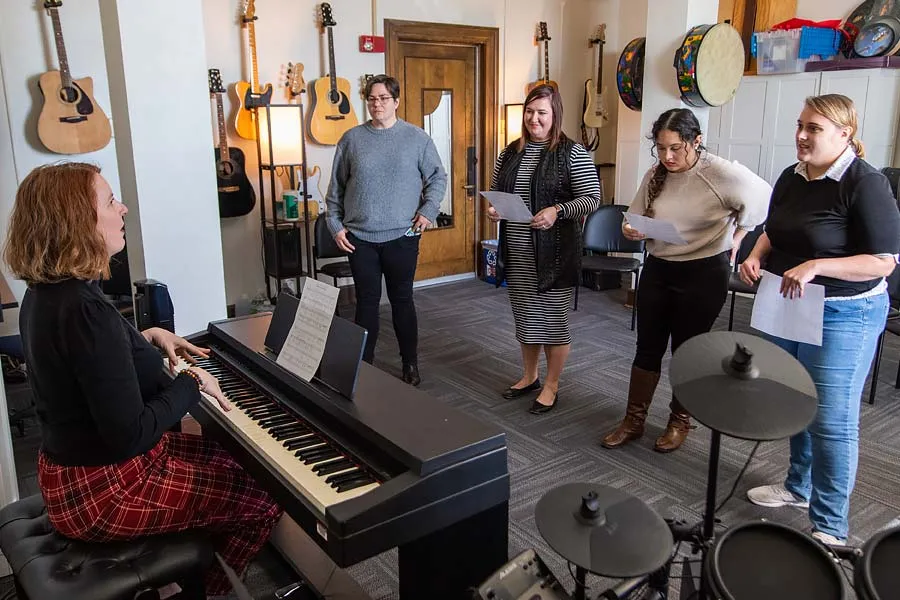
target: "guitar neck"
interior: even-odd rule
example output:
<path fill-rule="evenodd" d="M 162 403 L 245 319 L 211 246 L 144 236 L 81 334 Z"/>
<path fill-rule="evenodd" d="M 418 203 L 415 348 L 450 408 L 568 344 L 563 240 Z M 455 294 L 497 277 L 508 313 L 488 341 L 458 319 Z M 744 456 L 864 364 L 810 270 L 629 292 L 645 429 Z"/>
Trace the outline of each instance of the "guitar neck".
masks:
<path fill-rule="evenodd" d="M 597 43 L 599 47 L 598 54 L 598 72 L 596 85 L 596 89 L 598 96 L 602 91 L 603 64 L 603 52 L 604 42 L 601 41 Z"/>
<path fill-rule="evenodd" d="M 333 93 L 337 91 L 336 71 L 333 44 L 333 36 L 332 27 L 328 26 L 327 30 L 329 65 L 330 88 Z"/>
<path fill-rule="evenodd" d="M 544 82 L 550 82 L 549 69 L 549 41 L 545 39 L 544 44 Z"/>
<path fill-rule="evenodd" d="M 248 42 L 250 51 L 251 65 L 251 90 L 254 94 L 259 92 L 259 83 L 258 68 L 256 44 L 255 33 L 255 24 L 253 18 L 247 21 L 248 31 Z"/>
<path fill-rule="evenodd" d="M 63 87 L 71 87 L 72 83 L 63 36 L 61 23 L 57 8 L 49 8 L 48 11 L 50 15 L 53 29 L 61 77 L 61 82 Z"/>
<path fill-rule="evenodd" d="M 217 125 L 219 141 L 220 156 L 220 160 L 226 161 L 229 160 L 229 155 L 225 125 L 223 102 L 221 93 L 215 93 L 217 112 Z"/>

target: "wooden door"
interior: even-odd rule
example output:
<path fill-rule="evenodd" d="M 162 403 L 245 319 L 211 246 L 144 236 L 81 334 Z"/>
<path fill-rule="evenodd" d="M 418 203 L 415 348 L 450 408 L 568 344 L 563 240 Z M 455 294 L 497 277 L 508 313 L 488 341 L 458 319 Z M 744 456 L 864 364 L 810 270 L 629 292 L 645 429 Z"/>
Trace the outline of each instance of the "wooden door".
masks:
<path fill-rule="evenodd" d="M 416 279 L 427 279 L 470 272 L 474 270 L 475 213 L 471 195 L 474 191 L 469 180 L 469 162 L 475 143 L 475 88 L 476 66 L 475 49 L 471 47 L 416 43 L 412 44 L 401 43 L 402 69 L 397 73 L 401 86 L 400 116 L 409 122 L 424 129 L 431 135 L 448 175 L 448 186 L 437 221 L 422 235 Z"/>

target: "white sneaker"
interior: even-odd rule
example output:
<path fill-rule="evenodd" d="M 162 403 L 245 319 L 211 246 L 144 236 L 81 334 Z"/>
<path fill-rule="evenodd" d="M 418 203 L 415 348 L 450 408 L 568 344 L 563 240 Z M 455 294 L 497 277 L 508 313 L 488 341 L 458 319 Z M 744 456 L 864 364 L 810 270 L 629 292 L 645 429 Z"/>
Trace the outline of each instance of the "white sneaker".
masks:
<path fill-rule="evenodd" d="M 805 500 L 799 499 L 792 493 L 785 488 L 783 484 L 777 484 L 758 487 L 748 490 L 747 495 L 748 499 L 753 503 L 760 506 L 771 507 L 792 506 L 800 508 L 809 508 L 809 503 Z"/>
<path fill-rule="evenodd" d="M 826 533 L 819 531 L 812 531 L 812 537 L 818 541 L 824 544 L 834 546 L 846 546 L 846 541 Z"/>

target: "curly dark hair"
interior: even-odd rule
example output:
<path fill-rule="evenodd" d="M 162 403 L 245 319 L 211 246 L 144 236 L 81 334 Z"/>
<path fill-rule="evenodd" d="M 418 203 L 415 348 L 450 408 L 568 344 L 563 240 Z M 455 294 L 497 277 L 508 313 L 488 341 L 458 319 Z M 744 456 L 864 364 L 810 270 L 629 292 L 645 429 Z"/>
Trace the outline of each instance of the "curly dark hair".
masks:
<path fill-rule="evenodd" d="M 689 144 L 693 144 L 702 133 L 699 122 L 691 110 L 684 108 L 675 108 L 662 113 L 653 125 L 649 139 L 655 144 L 660 133 L 665 130 L 675 132 L 686 143 L 685 150 L 687 154 Z M 647 207 L 643 215 L 650 217 L 654 217 L 653 202 L 659 195 L 663 188 L 668 172 L 663 162 L 658 162 L 648 185 Z M 697 150 L 706 150 L 703 146 L 699 145 Z"/>

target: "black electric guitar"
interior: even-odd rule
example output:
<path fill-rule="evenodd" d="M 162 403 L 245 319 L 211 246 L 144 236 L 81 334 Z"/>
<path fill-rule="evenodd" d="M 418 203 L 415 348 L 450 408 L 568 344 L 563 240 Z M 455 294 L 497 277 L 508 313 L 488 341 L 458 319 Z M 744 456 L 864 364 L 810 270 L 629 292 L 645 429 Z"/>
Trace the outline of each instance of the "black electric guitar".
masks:
<path fill-rule="evenodd" d="M 220 217 L 224 218 L 242 216 L 250 213 L 255 206 L 256 196 L 245 171 L 245 156 L 239 148 L 229 147 L 227 143 L 222 95 L 225 93 L 219 69 L 208 69 L 209 93 L 216 99 L 218 144 L 215 150 L 215 159 Z"/>

